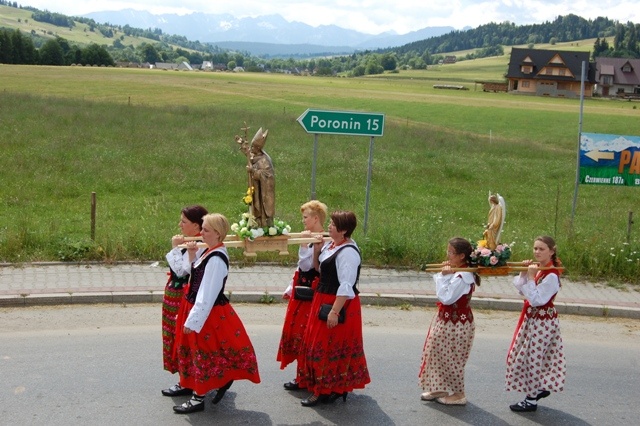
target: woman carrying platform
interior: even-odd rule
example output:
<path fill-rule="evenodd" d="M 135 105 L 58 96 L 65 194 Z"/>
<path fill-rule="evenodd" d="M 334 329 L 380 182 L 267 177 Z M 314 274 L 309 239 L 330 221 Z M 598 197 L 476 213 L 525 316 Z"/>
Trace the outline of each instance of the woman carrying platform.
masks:
<path fill-rule="evenodd" d="M 559 278 L 561 264 L 557 257 L 556 244 L 552 237 L 540 236 L 534 240 L 533 251 L 535 261 L 529 260 L 522 262 L 529 267 L 526 272 L 522 272 L 514 281 L 514 287 L 526 298 L 507 357 L 506 390 L 526 393 L 526 397 L 523 401 L 509 406 L 511 410 L 517 412 L 531 412 L 537 410 L 537 401 L 548 396 L 553 392 L 563 391 L 565 381 L 566 365 L 558 315 L 553 302 L 561 286 Z"/>
<path fill-rule="evenodd" d="M 299 247 L 298 258 L 298 265 L 292 281 L 283 294 L 283 299 L 288 299 L 288 303 L 281 338 L 277 355 L 277 361 L 280 361 L 280 369 L 284 369 L 291 363 L 297 360 L 296 378 L 284 384 L 286 390 L 306 389 L 306 384 L 302 379 L 300 368 L 303 362 L 302 344 L 310 313 L 313 295 L 319 280 L 319 273 L 313 266 L 313 244 L 304 244 Z M 322 234 L 327 214 L 327 208 L 325 204 L 316 200 L 312 200 L 302 205 L 300 209 L 305 227 L 301 235 Z"/>
<path fill-rule="evenodd" d="M 176 319 L 184 294 L 183 286 L 188 283 L 191 266 L 187 249 L 177 247 L 185 242 L 185 237 L 193 237 L 200 236 L 202 225 L 202 219 L 208 212 L 204 207 L 197 205 L 182 208 L 179 224 L 181 234 L 172 237 L 172 250 L 166 254 L 166 259 L 170 268 L 168 273 L 169 277 L 165 287 L 162 304 L 162 323 L 163 361 L 164 369 L 173 374 L 178 371 L 178 363 L 174 353 Z M 161 391 L 163 395 L 168 396 L 191 395 L 192 389 L 182 388 L 178 383 L 168 388 Z M 196 255 L 200 255 L 205 249 L 201 249 Z"/>
<path fill-rule="evenodd" d="M 302 378 L 311 394 L 300 403 L 304 406 L 314 406 L 321 402 L 332 402 L 341 397 L 345 402 L 348 393 L 356 389 L 363 389 L 370 381 L 363 345 L 362 322 L 360 300 L 356 286 L 359 278 L 361 259 L 359 249 L 351 236 L 357 224 L 355 213 L 348 211 L 337 211 L 332 213 L 328 231 L 332 241 L 323 245 L 321 236 L 316 237 L 319 241 L 314 246 L 314 265 L 320 272 L 319 284 L 314 295 L 306 334 L 303 342 L 304 364 L 300 369 Z"/>
<path fill-rule="evenodd" d="M 202 240 L 209 247 L 196 261 L 195 257 L 197 248 L 195 243 L 187 243 L 190 259 L 194 261 L 189 283 L 185 290 L 184 299 L 177 318 L 176 347 L 180 377 L 180 387 L 194 389 L 190 400 L 173 408 L 175 412 L 183 414 L 204 410 L 204 398 L 206 393 L 214 389 L 218 389 L 212 401 L 216 405 L 235 380 L 247 379 L 255 383 L 260 383 L 257 361 L 254 349 L 242 322 L 224 294 L 224 290 L 229 270 L 229 257 L 223 242 L 229 230 L 228 220 L 221 214 L 208 214 L 203 218 Z"/>
<path fill-rule="evenodd" d="M 480 285 L 480 277 L 472 272 L 454 271 L 453 268 L 466 268 L 469 264 L 473 246 L 464 238 L 453 238 L 448 242 L 447 261 L 443 263 L 442 271 L 434 275 L 438 310 L 427 335 L 424 347 L 419 375 L 419 381 L 424 391 L 421 396 L 422 401 L 433 401 L 446 405 L 466 405 L 467 401 L 465 393 L 464 378 L 465 368 L 473 343 L 475 332 L 475 325 L 470 303 L 472 294 L 476 285 Z"/>

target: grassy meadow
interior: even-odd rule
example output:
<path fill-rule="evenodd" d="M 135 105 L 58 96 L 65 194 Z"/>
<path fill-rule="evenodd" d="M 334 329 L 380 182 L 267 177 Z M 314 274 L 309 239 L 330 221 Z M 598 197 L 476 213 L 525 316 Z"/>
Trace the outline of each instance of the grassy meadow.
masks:
<path fill-rule="evenodd" d="M 57 26 L 49 23 L 36 21 L 32 17 L 32 12 L 29 10 L 0 5 L 0 27 L 9 28 L 15 28 L 29 34 L 33 31 L 38 35 L 46 39 L 52 39 L 56 37 L 60 37 L 65 39 L 72 43 L 77 43 L 83 45 L 88 45 L 92 43 L 100 45 L 112 45 L 114 38 L 107 38 L 97 30 L 91 31 L 89 25 L 82 23 L 76 21 L 76 25 L 72 28 Z M 124 45 L 130 45 L 137 46 L 145 42 L 155 44 L 155 40 L 139 37 L 134 37 L 128 36 L 123 33 L 118 33 L 115 37 L 125 36 L 121 41 Z"/>
<path fill-rule="evenodd" d="M 199 203 L 234 220 L 245 210 L 241 200 L 246 190 L 245 159 L 233 139 L 246 121 L 251 138 L 259 126 L 270 130 L 266 148 L 276 167 L 276 215 L 301 231 L 299 208 L 310 196 L 313 138 L 295 121 L 307 108 L 346 110 L 385 113 L 384 137 L 375 138 L 367 236 L 363 232 L 369 141 L 367 137 L 320 135 L 315 194 L 331 209 L 353 209 L 361 221 L 353 237 L 362 248 L 365 264 L 415 268 L 444 259 L 447 239 L 457 236 L 480 240 L 489 209 L 487 192 L 499 192 L 507 201 L 507 215 L 502 241 L 513 245 L 513 260 L 530 258 L 533 237 L 545 233 L 555 237 L 570 277 L 640 284 L 640 237 L 636 224 L 627 232 L 628 213 L 640 214 L 640 194 L 636 188 L 580 185 L 575 218 L 571 221 L 578 143 L 579 101 L 482 92 L 474 80 L 500 80 L 505 70 L 488 58 L 433 69 L 355 79 L 303 77 L 269 74 L 240 74 L 73 67 L 0 66 L 0 262 L 23 262 L 41 260 L 161 260 L 178 228 L 179 211 L 185 205 Z M 640 109 L 637 103 L 588 98 L 584 106 L 583 132 L 640 135 Z M 96 238 L 90 241 L 91 192 L 97 193 Z M 468 91 L 437 90 L 432 86 L 442 80 L 470 87 Z M 260 254 L 257 260 L 294 263 L 297 257 Z M 234 260 L 250 262 L 237 249 L 231 249 Z"/>

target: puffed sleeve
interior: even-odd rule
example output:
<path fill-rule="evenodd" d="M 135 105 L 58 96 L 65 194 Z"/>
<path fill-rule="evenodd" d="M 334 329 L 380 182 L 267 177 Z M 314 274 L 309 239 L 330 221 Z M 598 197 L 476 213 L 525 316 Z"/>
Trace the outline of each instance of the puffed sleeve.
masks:
<path fill-rule="evenodd" d="M 177 276 L 182 277 L 190 273 L 190 266 L 188 257 L 188 253 L 186 251 L 182 252 L 182 249 L 175 247 L 171 251 L 167 253 L 166 258 L 169 266 L 174 272 Z"/>
<path fill-rule="evenodd" d="M 185 324 L 186 327 L 196 332 L 200 332 L 205 323 L 222 288 L 224 279 L 228 272 L 227 266 L 221 258 L 217 256 L 213 256 L 207 263 L 201 284 L 196 297 L 195 303 L 190 311 Z"/>
<path fill-rule="evenodd" d="M 521 293 L 529 302 L 534 307 L 545 305 L 558 292 L 560 287 L 558 275 L 551 273 L 546 275 L 538 285 L 532 280 L 527 279 L 525 283 L 523 283 L 520 289 Z"/>
<path fill-rule="evenodd" d="M 191 273 L 191 264 L 189 261 L 189 256 L 187 251 L 182 252 L 182 249 L 176 247 L 166 254 L 166 259 L 170 268 L 175 272 L 177 276 L 182 277 Z M 206 249 L 202 248 L 196 252 L 195 258 L 198 259 L 204 251 Z"/>
<path fill-rule="evenodd" d="M 456 272 L 452 274 L 446 274 L 438 273 L 434 275 L 434 279 L 436 286 L 436 295 L 442 304 L 446 305 L 450 305 L 454 303 L 464 295 L 469 293 L 471 285 L 475 284 L 475 278 L 472 272 Z"/>
<path fill-rule="evenodd" d="M 313 267 L 313 246 L 309 247 L 309 245 L 301 245 L 299 249 L 298 258 L 299 256 L 298 263 L 298 268 L 303 271 L 310 271 Z"/>
<path fill-rule="evenodd" d="M 361 261 L 360 256 L 357 250 L 345 248 L 338 253 L 336 257 L 336 263 L 337 273 L 340 284 L 336 296 L 345 296 L 349 299 L 353 299 L 355 295 L 353 288 L 357 278 L 358 268 Z"/>

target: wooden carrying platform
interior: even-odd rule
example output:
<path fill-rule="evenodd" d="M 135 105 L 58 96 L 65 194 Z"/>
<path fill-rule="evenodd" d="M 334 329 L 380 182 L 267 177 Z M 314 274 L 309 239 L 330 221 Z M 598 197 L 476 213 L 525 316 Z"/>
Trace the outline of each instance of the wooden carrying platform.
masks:
<path fill-rule="evenodd" d="M 524 272 L 528 270 L 528 266 L 522 266 L 519 262 L 515 262 L 506 266 L 488 267 L 480 266 L 482 267 L 464 268 L 452 268 L 452 271 L 457 272 L 457 271 L 472 272 L 482 276 L 505 276 L 514 273 Z M 425 272 L 436 273 L 442 271 L 442 265 L 436 266 L 438 264 L 429 264 L 425 271 Z M 563 267 L 542 267 L 537 270 L 545 270 L 552 269 L 563 270 Z"/>
<path fill-rule="evenodd" d="M 256 257 L 258 252 L 275 251 L 282 256 L 289 255 L 288 248 L 289 245 L 306 244 L 318 242 L 313 235 L 309 236 L 301 233 L 291 233 L 287 235 L 257 237 L 253 240 L 245 239 L 241 239 L 236 235 L 227 235 L 224 241 L 226 248 L 244 248 L 243 254 L 248 257 Z M 186 237 L 185 241 L 200 241 L 201 237 Z M 197 246 L 200 248 L 209 247 L 204 243 L 198 242 Z M 323 242 L 330 241 L 330 238 L 323 234 Z M 182 244 L 177 247 L 185 248 L 187 246 Z"/>

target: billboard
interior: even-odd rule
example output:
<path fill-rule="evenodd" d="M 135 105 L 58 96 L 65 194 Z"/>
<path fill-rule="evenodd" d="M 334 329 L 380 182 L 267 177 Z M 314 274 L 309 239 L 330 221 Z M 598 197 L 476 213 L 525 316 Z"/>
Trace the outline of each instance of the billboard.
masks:
<path fill-rule="evenodd" d="M 580 139 L 580 184 L 631 186 L 640 187 L 640 136 L 615 135 L 592 133 L 582 133 Z"/>

